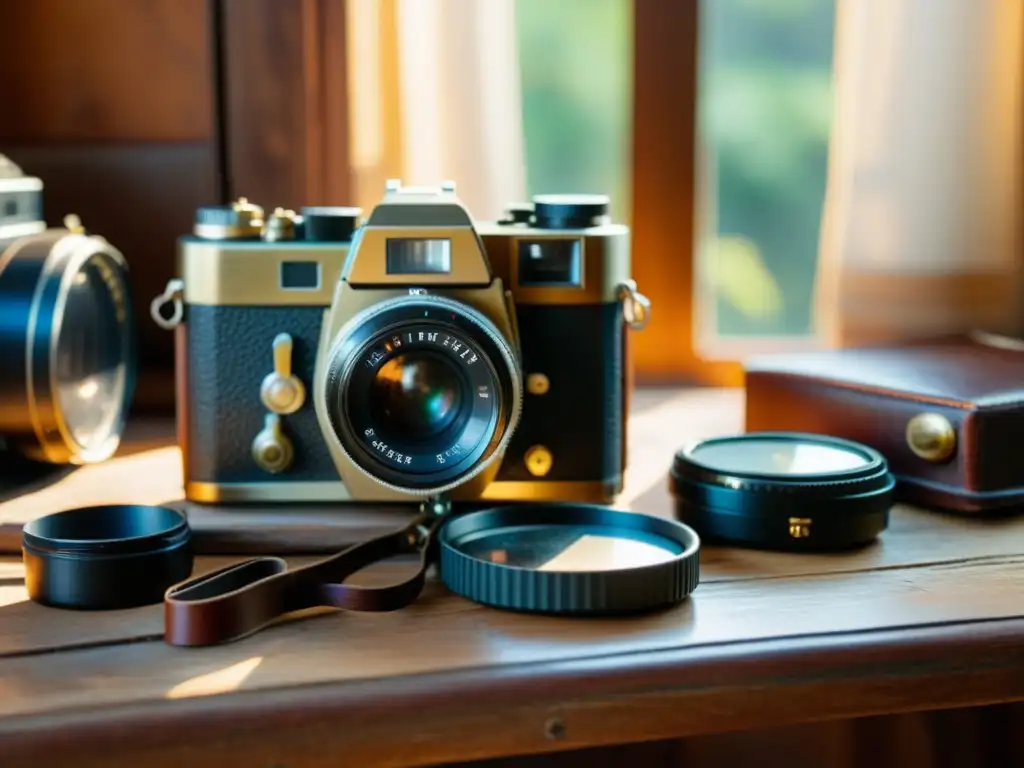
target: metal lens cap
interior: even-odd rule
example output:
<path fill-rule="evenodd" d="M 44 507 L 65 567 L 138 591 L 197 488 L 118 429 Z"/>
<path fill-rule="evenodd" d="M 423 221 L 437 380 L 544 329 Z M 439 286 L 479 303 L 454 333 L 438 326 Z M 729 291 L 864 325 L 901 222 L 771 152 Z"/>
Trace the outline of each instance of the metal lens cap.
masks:
<path fill-rule="evenodd" d="M 757 432 L 735 436 L 703 440 L 676 453 L 670 474 L 677 518 L 690 524 L 706 539 L 779 549 L 816 551 L 848 548 L 868 543 L 886 529 L 896 483 L 883 456 L 873 449 L 849 440 L 803 433 Z"/>
<path fill-rule="evenodd" d="M 504 609 L 557 614 L 600 614 L 631 613 L 668 607 L 682 602 L 698 585 L 700 537 L 690 528 L 676 521 L 594 505 L 550 503 L 497 507 L 454 516 L 445 523 L 439 532 L 439 574 L 449 589 L 473 601 Z"/>
<path fill-rule="evenodd" d="M 547 229 L 580 229 L 603 224 L 609 214 L 610 198 L 604 195 L 549 194 L 533 196 L 535 227 Z"/>

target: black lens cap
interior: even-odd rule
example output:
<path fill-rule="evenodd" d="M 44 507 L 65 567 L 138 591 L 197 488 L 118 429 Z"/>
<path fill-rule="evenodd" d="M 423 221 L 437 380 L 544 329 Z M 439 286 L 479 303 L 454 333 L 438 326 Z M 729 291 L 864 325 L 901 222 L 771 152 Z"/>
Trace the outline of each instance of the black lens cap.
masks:
<path fill-rule="evenodd" d="M 537 228 L 548 229 L 581 229 L 604 224 L 609 214 L 610 198 L 605 195 L 565 194 L 545 194 L 533 196 L 534 214 L 534 224 Z"/>
<path fill-rule="evenodd" d="M 756 432 L 741 435 L 708 439 L 693 444 L 677 452 L 671 470 L 670 487 L 675 500 L 676 518 L 692 526 L 707 541 L 729 542 L 763 548 L 802 551 L 838 550 L 867 544 L 886 529 L 894 496 L 895 481 L 883 456 L 872 448 L 847 440 L 815 434 L 780 432 Z"/>
<path fill-rule="evenodd" d="M 84 610 L 123 609 L 162 602 L 166 589 L 191 575 L 193 564 L 190 528 L 184 515 L 169 507 L 142 505 L 100 505 L 71 509 L 32 520 L 23 527 L 22 543 L 26 588 L 32 600 L 48 606 Z"/>
<path fill-rule="evenodd" d="M 494 607 L 529 612 L 580 615 L 631 613 L 660 609 L 680 603 L 698 586 L 700 538 L 693 530 L 677 521 L 589 504 L 535 503 L 486 509 L 454 516 L 439 530 L 439 575 L 450 590 L 474 601 Z"/>

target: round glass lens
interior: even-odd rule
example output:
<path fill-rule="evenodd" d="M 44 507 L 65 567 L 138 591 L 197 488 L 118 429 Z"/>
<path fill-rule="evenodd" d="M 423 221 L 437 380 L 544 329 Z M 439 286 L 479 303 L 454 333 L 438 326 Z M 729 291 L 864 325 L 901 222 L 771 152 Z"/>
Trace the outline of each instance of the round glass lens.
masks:
<path fill-rule="evenodd" d="M 387 434 L 400 438 L 403 442 L 428 440 L 442 435 L 455 421 L 459 414 L 462 403 L 463 382 L 459 373 L 452 364 L 440 356 L 429 352 L 412 352 L 394 356 L 380 367 L 372 382 L 369 397 L 371 419 L 378 429 Z"/>
<path fill-rule="evenodd" d="M 126 361 L 128 354 L 126 334 L 127 312 L 125 287 L 119 275 L 104 256 L 98 255 L 88 260 L 71 278 L 54 352 L 56 395 L 64 420 L 75 442 L 85 450 L 105 442 L 118 427 L 122 415 L 127 377 Z"/>
<path fill-rule="evenodd" d="M 638 531 L 617 532 L 614 528 L 579 525 L 544 525 L 499 527 L 458 543 L 458 547 L 466 556 L 491 563 L 538 571 L 577 572 L 599 572 L 631 569 L 670 561 L 681 553 L 681 547 L 676 543 L 653 534 L 645 534 Z"/>
<path fill-rule="evenodd" d="M 712 441 L 699 445 L 691 454 L 693 459 L 717 471 L 728 473 L 771 475 L 802 475 L 823 474 L 860 468 L 870 464 L 868 457 L 856 452 L 827 444 L 750 436 L 734 440 Z"/>

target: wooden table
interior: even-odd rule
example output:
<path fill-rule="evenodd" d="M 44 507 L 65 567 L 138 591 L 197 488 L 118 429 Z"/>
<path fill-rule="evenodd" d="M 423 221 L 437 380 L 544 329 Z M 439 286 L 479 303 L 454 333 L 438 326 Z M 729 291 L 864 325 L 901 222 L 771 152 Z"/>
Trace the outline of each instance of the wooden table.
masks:
<path fill-rule="evenodd" d="M 282 768 L 431 764 L 687 737 L 892 713 L 965 707 L 1024 700 L 1024 519 L 974 520 L 899 507 L 881 541 L 858 553 L 820 557 L 709 547 L 702 552 L 702 583 L 688 603 L 667 612 L 628 620 L 584 620 L 516 615 L 471 604 L 432 582 L 416 605 L 391 614 L 356 614 L 319 610 L 279 624 L 241 642 L 212 648 L 182 649 L 163 644 L 161 606 L 94 614 L 47 609 L 26 600 L 18 557 L 0 557 L 0 765 L 151 766 L 278 766 Z M 631 421 L 631 471 L 621 506 L 669 514 L 665 473 L 673 448 L 681 440 L 740 430 L 742 400 L 736 391 L 641 392 Z M 107 465 L 81 470 L 0 504 L 0 532 L 16 533 L 23 518 L 82 502 L 173 499 L 181 481 L 175 449 L 143 440 Z M 299 512 L 298 542 L 337 538 L 346 513 Z M 208 552 L 231 537 L 197 512 L 197 538 Z M 391 579 L 410 564 L 384 563 L 361 577 L 366 582 Z M 268 529 L 288 536 L 283 512 L 264 512 Z M 210 555 L 197 559 L 197 573 L 236 558 Z M 1024 760 L 1024 738 L 1013 747 Z"/>

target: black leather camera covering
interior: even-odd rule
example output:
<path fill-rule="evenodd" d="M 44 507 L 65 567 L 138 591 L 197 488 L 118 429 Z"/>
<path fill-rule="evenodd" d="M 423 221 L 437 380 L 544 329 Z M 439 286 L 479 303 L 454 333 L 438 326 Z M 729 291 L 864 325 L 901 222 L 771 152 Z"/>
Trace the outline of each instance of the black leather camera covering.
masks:
<path fill-rule="evenodd" d="M 337 471 L 323 439 L 313 404 L 312 383 L 324 307 L 254 307 L 191 305 L 187 308 L 188 357 L 186 462 L 190 482 L 234 483 L 316 481 L 337 481 Z M 260 398 L 260 387 L 264 377 L 273 371 L 272 343 L 277 333 L 289 333 L 293 340 L 292 372 L 307 386 L 306 402 L 296 413 L 282 417 L 283 429 L 294 445 L 294 461 L 288 471 L 279 476 L 264 472 L 251 458 L 251 442 L 263 428 L 267 411 Z"/>
<path fill-rule="evenodd" d="M 517 316 L 523 355 L 523 374 L 544 373 L 551 386 L 546 394 L 538 396 L 525 393 L 522 418 L 497 477 L 497 481 L 598 481 L 615 479 L 622 473 L 623 365 L 623 320 L 621 303 L 593 305 L 518 305 Z M 527 471 L 523 455 L 533 445 L 545 445 L 554 457 L 550 472 L 542 478 L 536 478 Z"/>
<path fill-rule="evenodd" d="M 187 411 L 186 458 L 188 479 L 195 482 L 228 483 L 334 481 L 338 473 L 324 443 L 313 405 L 312 381 L 324 307 L 253 307 L 190 305 L 187 310 Z M 550 306 L 518 306 L 518 322 L 523 348 L 523 374 L 543 373 L 551 384 L 548 392 L 541 396 L 525 393 L 522 418 L 496 480 L 542 482 L 611 480 L 621 475 L 623 399 L 623 323 L 621 304 Z M 275 476 L 260 469 L 251 458 L 251 442 L 263 427 L 267 412 L 260 399 L 261 380 L 272 371 L 272 341 L 282 331 L 293 336 L 293 371 L 307 386 L 307 400 L 298 412 L 282 417 L 283 427 L 294 446 L 294 463 L 285 474 Z M 547 476 L 538 479 L 527 472 L 523 456 L 533 445 L 545 445 L 555 458 Z"/>

